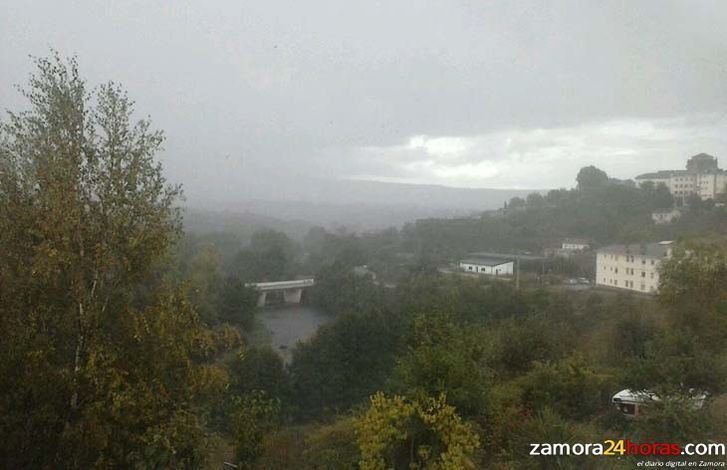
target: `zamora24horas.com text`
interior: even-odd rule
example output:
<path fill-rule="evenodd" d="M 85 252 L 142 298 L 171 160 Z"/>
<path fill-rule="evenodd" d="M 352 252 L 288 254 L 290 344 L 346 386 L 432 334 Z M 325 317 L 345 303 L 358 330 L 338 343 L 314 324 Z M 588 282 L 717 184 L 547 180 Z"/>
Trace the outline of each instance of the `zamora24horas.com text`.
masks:
<path fill-rule="evenodd" d="M 727 445 L 723 443 L 689 443 L 685 444 L 661 442 L 649 442 L 645 443 L 633 442 L 628 439 L 611 440 L 609 439 L 602 442 L 588 443 L 530 443 L 530 455 L 537 456 L 610 456 L 614 457 L 625 456 L 658 457 L 722 457 L 727 456 Z"/>

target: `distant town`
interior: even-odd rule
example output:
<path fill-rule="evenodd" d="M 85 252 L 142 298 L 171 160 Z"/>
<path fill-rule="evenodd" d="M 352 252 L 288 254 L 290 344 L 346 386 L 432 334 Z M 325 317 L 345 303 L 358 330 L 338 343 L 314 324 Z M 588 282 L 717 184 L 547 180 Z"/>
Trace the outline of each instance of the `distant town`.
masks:
<path fill-rule="evenodd" d="M 591 279 L 582 277 L 565 279 L 564 284 L 568 286 L 592 286 L 633 291 L 648 294 L 657 293 L 659 286 L 659 269 L 662 261 L 671 257 L 675 242 L 671 240 L 607 245 L 595 249 L 592 240 L 578 238 L 564 238 L 558 247 L 545 247 L 541 258 L 535 257 L 530 253 L 525 254 L 487 253 L 470 253 L 458 262 L 460 272 L 510 279 L 514 277 L 515 283 L 519 282 L 519 264 L 523 259 L 541 260 L 544 272 L 545 261 L 559 258 L 588 257 L 593 267 Z M 697 200 L 713 204 L 718 207 L 724 207 L 727 194 L 727 171 L 719 168 L 718 159 L 703 152 L 688 159 L 685 170 L 663 170 L 639 175 L 633 180 L 615 182 L 652 190 L 668 190 L 674 205 L 651 212 L 652 223 L 659 225 L 668 225 L 676 221 L 682 214 L 683 209 Z"/>

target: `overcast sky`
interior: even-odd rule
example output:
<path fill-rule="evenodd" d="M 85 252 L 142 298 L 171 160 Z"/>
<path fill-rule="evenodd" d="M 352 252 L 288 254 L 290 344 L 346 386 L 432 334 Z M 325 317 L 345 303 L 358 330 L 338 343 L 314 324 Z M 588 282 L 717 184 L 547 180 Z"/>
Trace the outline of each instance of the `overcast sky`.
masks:
<path fill-rule="evenodd" d="M 26 82 L 32 65 L 27 55 L 47 55 L 51 46 L 65 55 L 77 54 L 84 74 L 93 85 L 111 79 L 121 82 L 137 102 L 137 109 L 167 133 L 164 163 L 171 179 L 184 183 L 189 195 L 218 196 L 220 191 L 233 192 L 250 180 L 272 184 L 278 174 L 289 182 L 306 175 L 448 185 L 464 187 L 525 188 L 571 187 L 579 167 L 594 164 L 616 177 L 628 178 L 649 170 L 682 168 L 688 156 L 701 152 L 713 153 L 727 167 L 727 4 L 724 0 L 586 1 L 414 1 L 274 1 L 16 1 L 0 0 L 0 107 L 16 109 L 23 103 L 11 85 Z"/>

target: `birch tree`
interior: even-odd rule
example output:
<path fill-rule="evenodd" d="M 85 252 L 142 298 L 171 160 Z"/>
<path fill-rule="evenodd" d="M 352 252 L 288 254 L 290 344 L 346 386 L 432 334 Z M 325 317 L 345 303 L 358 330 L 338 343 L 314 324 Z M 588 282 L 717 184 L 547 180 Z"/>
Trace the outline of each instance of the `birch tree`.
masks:
<path fill-rule="evenodd" d="M 141 462 L 144 452 L 165 463 L 158 450 L 179 456 L 183 440 L 200 431 L 190 407 L 195 393 L 193 377 L 201 371 L 190 360 L 205 336 L 187 302 L 175 294 L 162 295 L 158 269 L 180 229 L 180 216 L 175 206 L 181 188 L 167 184 L 156 158 L 164 139 L 162 132 L 153 129 L 148 119 L 134 120 L 134 105 L 120 86 L 111 82 L 91 90 L 81 77 L 75 59 L 63 60 L 57 55 L 34 60 L 37 68 L 22 93 L 28 104 L 26 111 L 10 112 L 0 126 L 0 327 L 0 414 L 5 417 L 0 429 L 6 438 L 0 444 L 5 462 L 36 467 L 74 467 L 103 466 L 134 458 Z M 178 422 L 176 437 L 169 437 L 172 421 Z M 157 444 L 146 434 L 156 428 Z M 189 390 L 177 389 L 187 380 Z M 151 370 L 163 375 L 156 377 L 145 372 Z"/>

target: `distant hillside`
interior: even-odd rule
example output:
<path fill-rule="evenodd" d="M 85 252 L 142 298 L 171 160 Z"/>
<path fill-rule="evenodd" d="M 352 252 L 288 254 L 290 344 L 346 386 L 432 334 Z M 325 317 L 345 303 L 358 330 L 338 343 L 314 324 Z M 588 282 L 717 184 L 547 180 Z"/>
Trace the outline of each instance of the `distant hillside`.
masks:
<path fill-rule="evenodd" d="M 304 226 L 320 225 L 328 228 L 345 227 L 354 230 L 367 230 L 396 226 L 422 218 L 464 216 L 478 214 L 484 211 L 502 207 L 505 202 L 516 196 L 524 196 L 534 191 L 518 190 L 455 188 L 435 185 L 422 185 L 350 180 L 299 179 L 293 184 L 283 180 L 273 186 L 245 188 L 243 193 L 257 196 L 234 200 L 210 201 L 190 200 L 191 206 L 224 213 L 238 220 L 237 224 L 247 223 L 273 227 L 285 222 L 292 223 L 297 230 Z M 215 218 L 199 224 L 203 220 L 195 220 L 192 229 L 209 231 L 210 227 L 232 222 Z"/>
<path fill-rule="evenodd" d="M 321 180 L 309 188 L 305 199 L 309 202 L 363 203 L 367 204 L 400 205 L 417 206 L 425 208 L 433 208 L 457 211 L 480 211 L 502 207 L 503 203 L 516 196 L 523 196 L 535 191 L 527 190 L 493 189 L 481 188 L 458 188 L 435 185 L 406 184 L 372 181 L 350 180 L 345 181 Z"/>
<path fill-rule="evenodd" d="M 300 238 L 307 232 L 311 225 L 304 222 L 286 221 L 276 218 L 245 211 L 218 210 L 220 211 L 192 208 L 188 208 L 184 210 L 183 222 L 185 231 L 194 234 L 204 234 L 225 232 L 237 235 L 241 240 L 246 241 L 256 231 L 264 228 L 268 228 L 283 232 L 294 238 Z"/>

